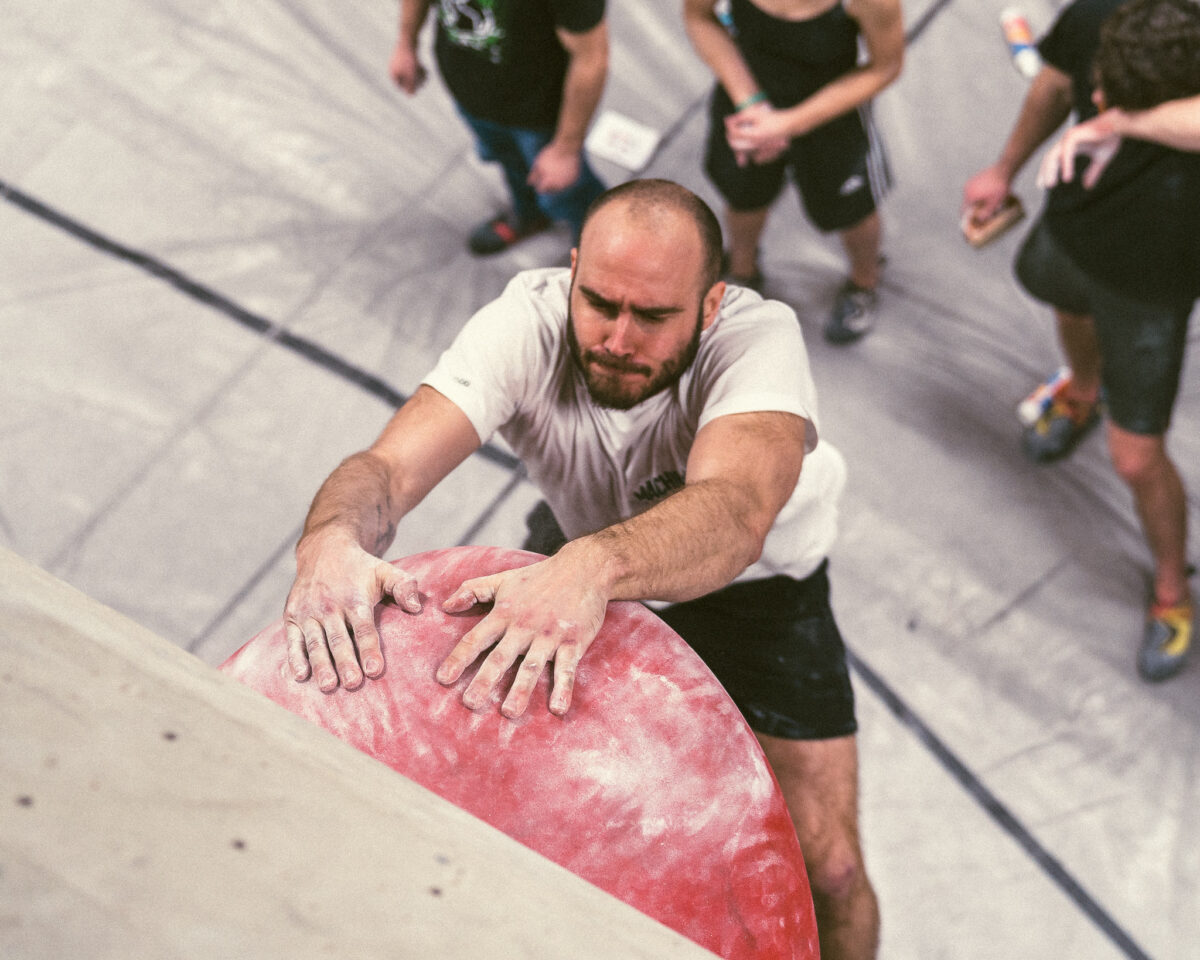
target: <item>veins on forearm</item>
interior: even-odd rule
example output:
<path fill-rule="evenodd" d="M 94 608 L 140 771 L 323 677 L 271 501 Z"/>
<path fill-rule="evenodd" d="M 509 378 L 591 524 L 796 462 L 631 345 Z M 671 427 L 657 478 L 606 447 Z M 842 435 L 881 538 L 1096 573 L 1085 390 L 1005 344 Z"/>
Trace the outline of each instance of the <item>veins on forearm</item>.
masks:
<path fill-rule="evenodd" d="M 758 557 L 763 542 L 737 496 L 731 498 L 719 482 L 708 481 L 683 488 L 643 514 L 592 534 L 590 539 L 607 559 L 614 592 L 610 599 L 645 599 L 688 600 L 724 585 Z"/>
<path fill-rule="evenodd" d="M 386 506 L 382 504 L 376 504 L 375 538 L 370 550 L 375 554 L 380 556 L 390 545 L 395 537 L 396 529 L 396 523 L 390 519 L 389 512 Z"/>

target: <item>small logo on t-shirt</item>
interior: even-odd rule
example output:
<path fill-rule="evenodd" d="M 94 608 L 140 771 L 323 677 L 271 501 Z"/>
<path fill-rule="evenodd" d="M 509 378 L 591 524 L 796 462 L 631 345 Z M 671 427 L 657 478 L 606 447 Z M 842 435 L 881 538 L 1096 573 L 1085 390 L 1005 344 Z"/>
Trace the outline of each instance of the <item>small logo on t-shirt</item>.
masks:
<path fill-rule="evenodd" d="M 471 385 L 471 381 L 465 378 L 456 376 L 452 378 L 455 382 L 464 387 L 469 388 Z"/>
<path fill-rule="evenodd" d="M 847 196 L 863 188 L 866 183 L 865 178 L 859 174 L 854 174 L 844 181 L 839 190 L 840 196 Z"/>
<path fill-rule="evenodd" d="M 668 470 L 645 482 L 634 493 L 635 498 L 642 502 L 646 502 L 660 499 L 684 487 L 686 478 L 677 470 Z"/>
<path fill-rule="evenodd" d="M 439 11 L 443 27 L 449 40 L 455 45 L 465 47 L 487 55 L 493 63 L 500 63 L 503 59 L 501 45 L 506 36 L 505 30 L 498 25 L 495 6 L 497 0 L 440 0 Z"/>

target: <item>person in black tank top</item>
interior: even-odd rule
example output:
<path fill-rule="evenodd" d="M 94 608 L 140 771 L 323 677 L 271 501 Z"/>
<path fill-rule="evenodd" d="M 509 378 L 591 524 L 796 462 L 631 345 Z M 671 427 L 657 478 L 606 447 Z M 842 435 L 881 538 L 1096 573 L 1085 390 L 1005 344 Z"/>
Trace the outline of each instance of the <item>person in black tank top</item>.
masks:
<path fill-rule="evenodd" d="M 839 234 L 850 257 L 850 276 L 839 295 L 825 335 L 834 342 L 851 342 L 869 330 L 879 272 L 880 223 L 875 201 L 887 184 L 886 168 L 862 113 L 872 97 L 899 76 L 905 41 L 899 0 L 730 0 L 728 28 L 717 15 L 716 0 L 684 0 L 685 27 L 696 50 L 716 75 L 705 169 L 726 200 L 728 254 L 725 279 L 758 287 L 757 244 L 770 208 L 790 173 L 815 226 Z M 879 907 L 863 861 L 857 811 L 857 749 L 853 732 L 816 733 L 755 728 L 789 805 L 807 863 L 823 960 L 870 960 L 877 955 L 879 936 Z M 672 613 L 685 637 L 712 631 L 698 625 L 719 622 L 720 610 L 709 608 Z M 795 635 L 788 639 L 788 658 L 807 662 L 804 643 Z M 860 63 L 860 43 L 867 55 Z"/>
<path fill-rule="evenodd" d="M 718 81 L 712 97 L 705 170 L 727 203 L 728 281 L 761 289 L 762 277 L 758 267 L 758 244 L 770 208 L 789 174 L 799 190 L 807 215 L 822 232 L 838 232 L 850 260 L 849 275 L 839 291 L 824 334 L 833 343 L 850 343 L 864 335 L 873 325 L 879 276 L 881 225 L 876 205 L 891 184 L 886 160 L 869 118 L 870 100 L 900 74 L 904 41 L 899 0 L 760 0 L 730 0 L 726 24 L 717 17 L 715 0 L 685 0 L 685 26 L 696 50 L 713 70 Z"/>
<path fill-rule="evenodd" d="M 811 96 L 829 83 L 854 69 L 857 64 L 858 25 L 840 2 L 808 19 L 786 20 L 766 13 L 749 0 L 732 0 L 730 7 L 731 20 L 736 26 L 736 41 L 744 59 L 772 105 L 778 108 L 790 107 Z"/>

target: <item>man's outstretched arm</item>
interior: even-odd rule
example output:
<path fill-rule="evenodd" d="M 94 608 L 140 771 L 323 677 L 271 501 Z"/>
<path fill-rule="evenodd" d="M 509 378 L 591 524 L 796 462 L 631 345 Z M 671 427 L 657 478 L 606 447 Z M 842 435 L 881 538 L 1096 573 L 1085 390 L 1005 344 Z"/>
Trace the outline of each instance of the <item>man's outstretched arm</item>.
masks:
<path fill-rule="evenodd" d="M 495 645 L 464 692 L 464 702 L 473 709 L 483 706 L 518 657 L 525 658 L 501 709 L 507 717 L 523 714 L 539 676 L 554 661 L 550 710 L 562 716 L 570 706 L 577 665 L 601 627 L 609 600 L 690 600 L 726 585 L 758 557 L 776 516 L 793 492 L 803 459 L 806 421 L 792 414 L 767 412 L 723 416 L 701 429 L 688 459 L 686 487 L 639 516 L 570 542 L 551 558 L 523 568 L 468 581 L 442 605 L 449 612 L 463 611 L 478 603 L 493 603 L 492 611 L 460 641 L 438 670 L 439 681 L 452 684 L 486 648 Z"/>
<path fill-rule="evenodd" d="M 1046 154 L 1039 171 L 1038 184 L 1044 188 L 1073 180 L 1076 155 L 1087 155 L 1091 160 L 1083 176 L 1083 185 L 1087 188 L 1094 186 L 1125 138 L 1144 140 L 1185 152 L 1200 152 L 1200 95 L 1163 102 L 1148 109 L 1136 111 L 1110 108 L 1089 120 L 1071 127 Z"/>
<path fill-rule="evenodd" d="M 374 618 L 375 607 L 387 596 L 411 612 L 421 610 L 417 585 L 411 576 L 378 558 L 392 542 L 397 523 L 481 443 L 470 421 L 455 404 L 428 386 L 423 386 L 396 412 L 372 447 L 350 456 L 338 466 L 320 488 L 309 511 L 296 551 L 297 573 L 284 609 L 289 663 L 298 682 L 314 676 L 323 692 L 333 691 L 340 680 L 349 690 L 361 685 L 363 676 L 378 677 L 385 668 Z"/>

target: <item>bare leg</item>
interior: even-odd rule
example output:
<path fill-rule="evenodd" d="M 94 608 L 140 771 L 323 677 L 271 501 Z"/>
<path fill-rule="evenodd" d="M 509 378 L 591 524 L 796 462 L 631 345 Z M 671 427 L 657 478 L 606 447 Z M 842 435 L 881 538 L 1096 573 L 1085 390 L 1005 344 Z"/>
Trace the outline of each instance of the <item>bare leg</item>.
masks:
<path fill-rule="evenodd" d="M 817 741 L 788 740 L 757 734 L 787 802 L 806 863 L 813 894 L 822 960 L 871 960 L 876 956 L 879 936 L 879 912 L 876 897 L 867 877 L 859 839 L 857 800 L 858 786 L 856 741 L 853 736 Z"/>
<path fill-rule="evenodd" d="M 1101 357 L 1092 317 L 1055 309 L 1060 344 L 1068 364 L 1072 371 L 1071 383 L 1065 394 L 1072 399 L 1088 403 L 1094 402 L 1100 393 Z"/>
<path fill-rule="evenodd" d="M 726 223 L 730 262 L 729 268 L 732 275 L 741 278 L 748 278 L 755 274 L 757 267 L 758 243 L 769 213 L 769 206 L 757 210 L 747 211 L 737 211 L 727 208 L 726 213 Z"/>
<path fill-rule="evenodd" d="M 1108 429 L 1110 455 L 1118 473 L 1131 489 L 1139 516 L 1155 565 L 1155 600 L 1169 606 L 1184 602 L 1188 597 L 1186 549 L 1187 535 L 1187 516 L 1186 495 L 1178 472 L 1166 453 L 1164 437 L 1134 434 L 1110 422 Z"/>
<path fill-rule="evenodd" d="M 850 261 L 850 280 L 863 289 L 874 290 L 879 281 L 880 269 L 879 263 L 882 228 L 879 213 L 875 211 L 853 226 L 840 233 L 840 238 Z"/>

